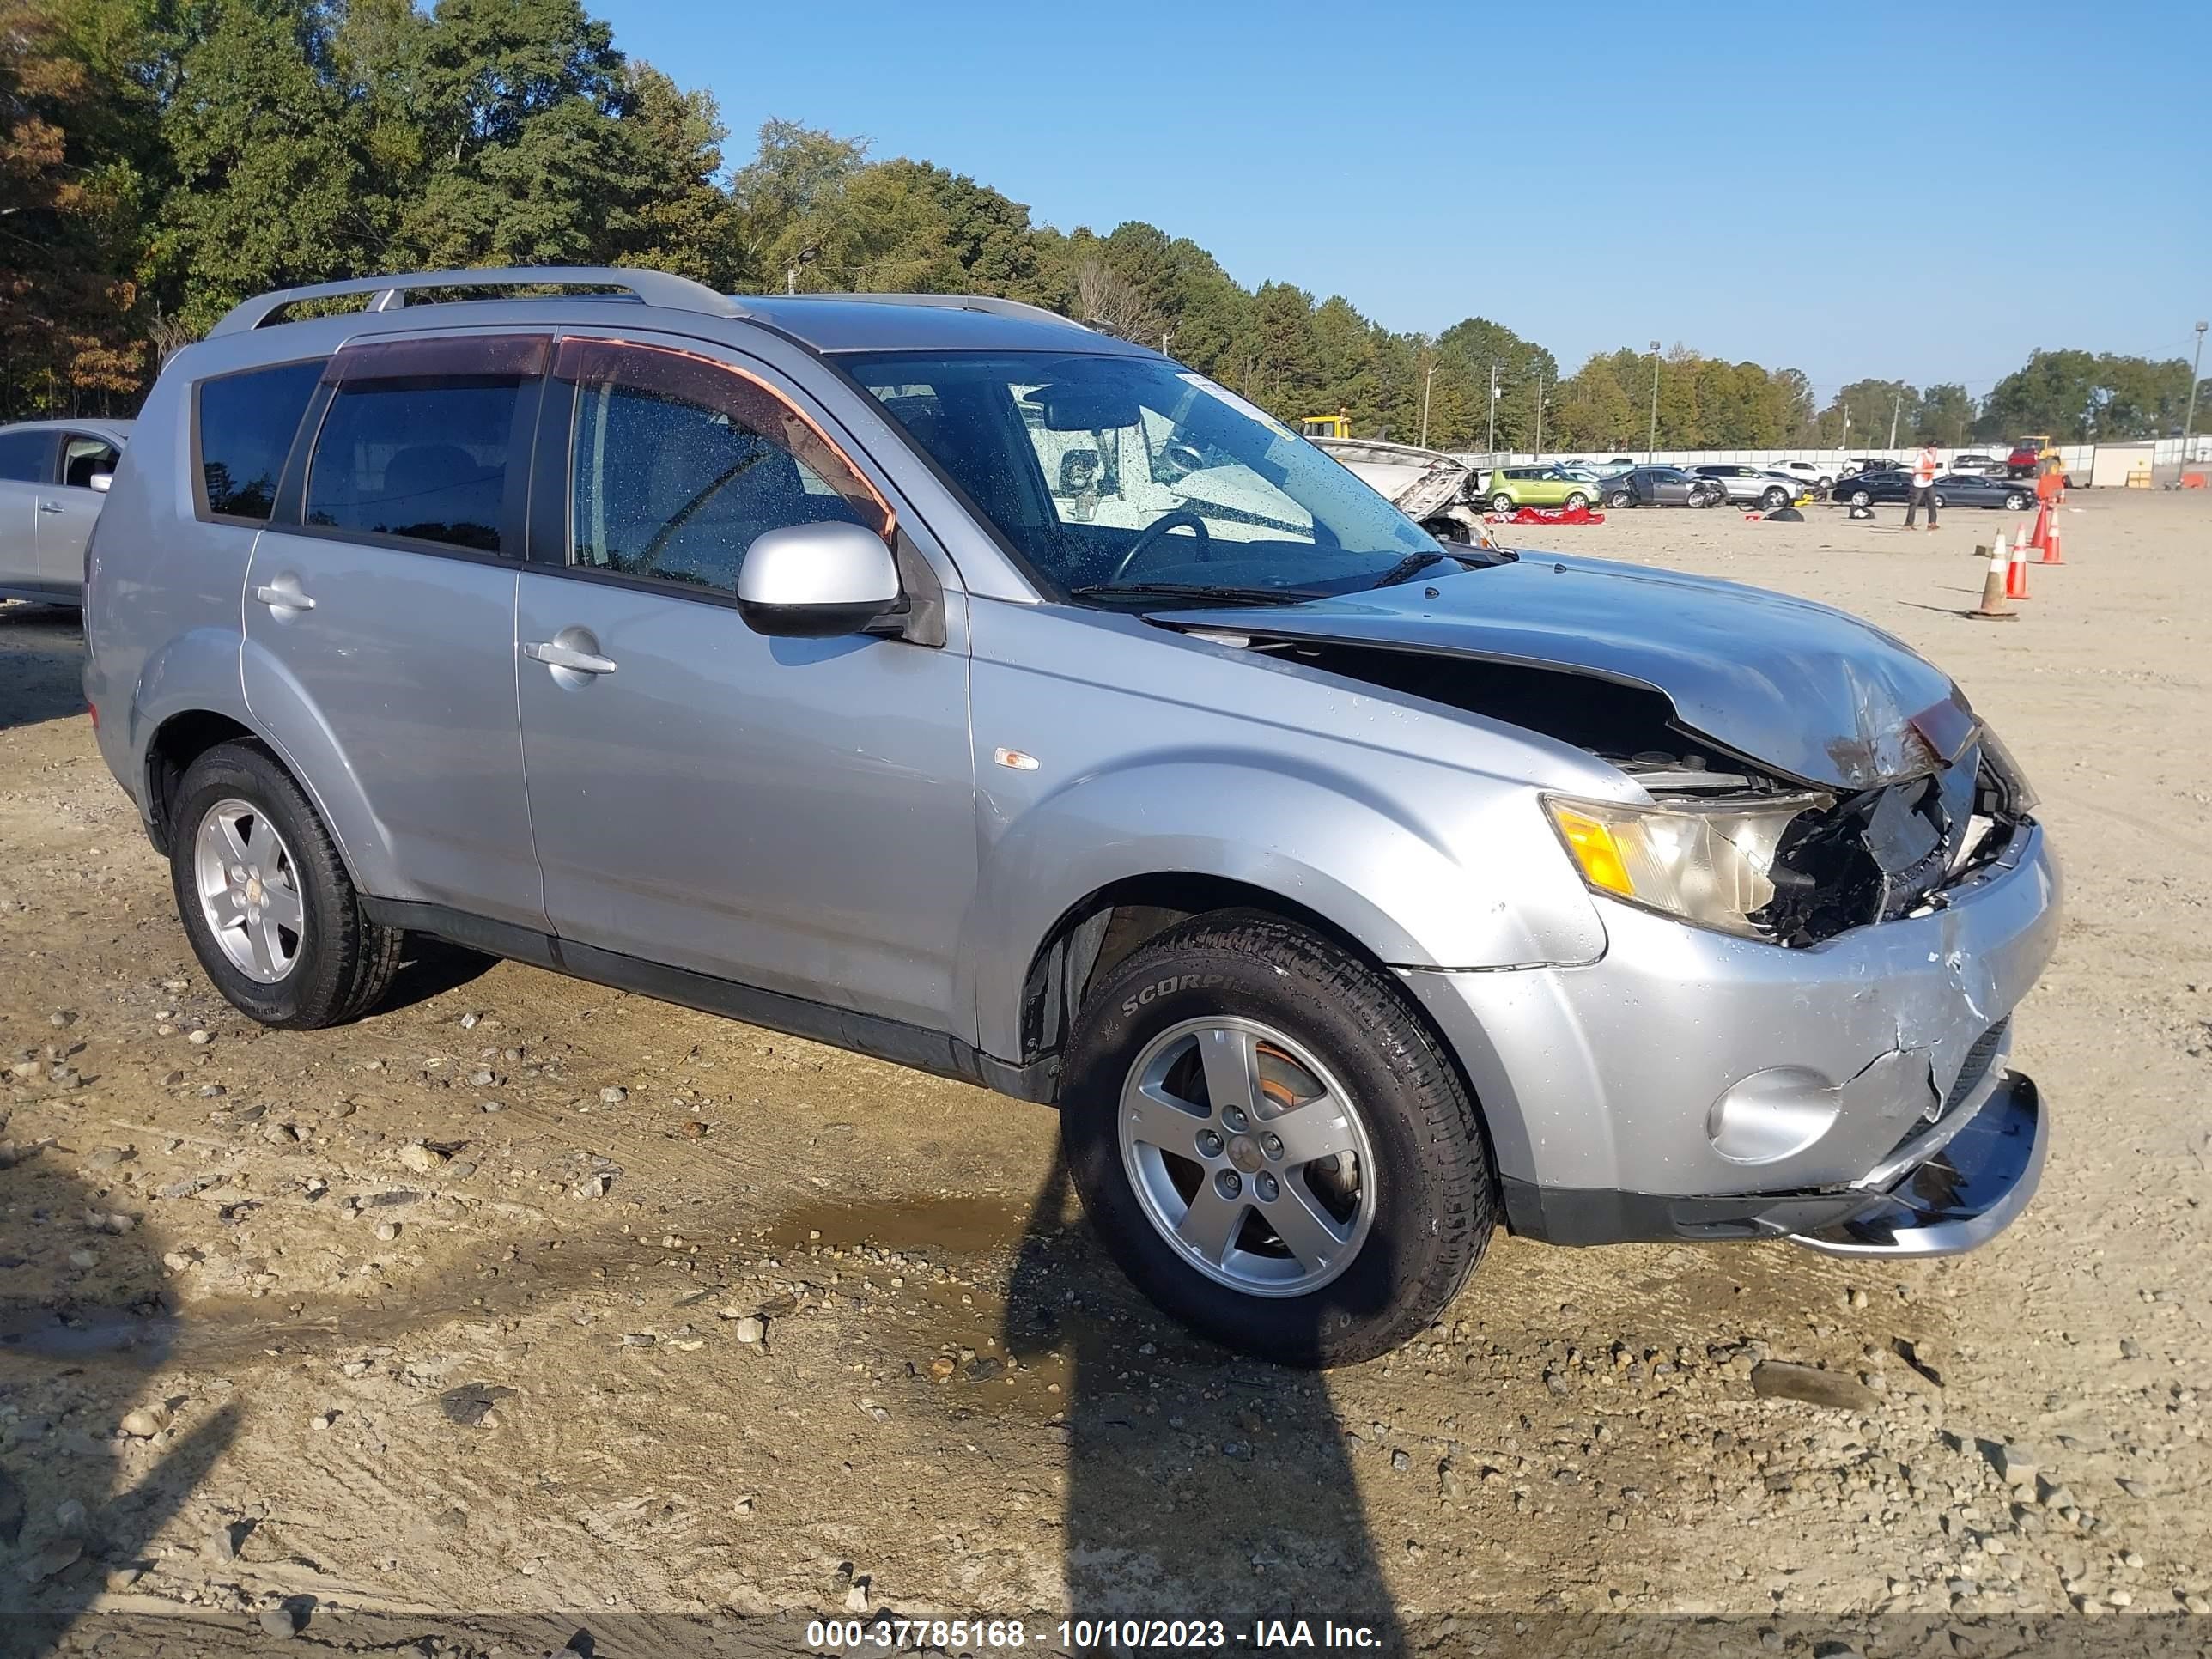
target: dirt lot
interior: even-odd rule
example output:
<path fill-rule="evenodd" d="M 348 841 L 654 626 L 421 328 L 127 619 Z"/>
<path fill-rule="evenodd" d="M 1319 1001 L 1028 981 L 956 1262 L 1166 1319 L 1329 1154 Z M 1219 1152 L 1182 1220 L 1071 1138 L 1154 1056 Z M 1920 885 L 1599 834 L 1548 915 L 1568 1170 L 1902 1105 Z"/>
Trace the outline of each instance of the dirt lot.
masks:
<path fill-rule="evenodd" d="M 628 1653 L 790 1649 L 812 1615 L 862 1610 L 1025 1618 L 1033 1647 L 1066 1612 L 1363 1619 L 1414 1647 L 1512 1650 L 1538 1628 L 1585 1646 L 1656 1614 L 1714 1614 L 1733 1651 L 1807 1650 L 1834 1627 L 1866 1651 L 2046 1652 L 2069 1632 L 2131 1631 L 2128 1651 L 2197 1650 L 2212 1586 L 2212 1234 L 2206 1092 L 2212 1081 L 2212 499 L 2078 495 L 2062 569 L 2038 569 L 2023 621 L 1967 623 L 1996 514 L 1950 514 L 1935 536 L 1817 513 L 1797 526 L 1747 522 L 1735 511 L 1624 514 L 1549 543 L 1802 592 L 1867 615 L 1952 669 L 2024 762 L 2067 864 L 2069 911 L 2058 959 L 2019 1019 L 2017 1059 L 2055 1103 L 2058 1139 L 2039 1202 L 1990 1249 L 1960 1261 L 1859 1266 L 1774 1245 L 1553 1252 L 1503 1237 L 1446 1322 L 1391 1359 L 1314 1379 L 1223 1359 L 1152 1316 L 1089 1243 L 1055 1176 L 1048 1113 L 779 1036 L 516 967 L 426 950 L 388 1011 L 346 1030 L 261 1031 L 212 994 L 175 924 L 167 873 L 95 754 L 76 684 L 82 646 L 73 616 L 13 605 L 0 623 L 0 1608 L 49 1613 L 101 1651 L 225 1652 L 284 1640 L 405 1651 Z M 1756 1395 L 1750 1370 L 1765 1357 L 1825 1368 L 1858 1402 L 1843 1409 Z M 2007 1486 L 1994 1452 L 2030 1448 L 2038 1472 Z M 1972 1638 L 1907 1617 L 1977 1618 Z"/>

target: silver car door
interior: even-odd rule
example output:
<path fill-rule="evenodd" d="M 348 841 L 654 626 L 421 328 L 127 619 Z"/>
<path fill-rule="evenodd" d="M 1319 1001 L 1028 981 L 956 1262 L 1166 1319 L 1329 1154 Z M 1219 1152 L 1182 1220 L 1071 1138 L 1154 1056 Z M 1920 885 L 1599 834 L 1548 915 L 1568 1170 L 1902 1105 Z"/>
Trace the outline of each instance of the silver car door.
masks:
<path fill-rule="evenodd" d="M 514 611 L 531 437 L 550 335 L 508 333 L 389 338 L 343 349 L 325 368 L 279 488 L 270 525 L 257 538 L 246 583 L 244 684 L 249 705 L 277 744 L 327 756 L 356 779 L 404 890 L 378 896 L 439 905 L 544 932 L 547 927 L 528 829 L 514 693 Z"/>
<path fill-rule="evenodd" d="M 70 432 L 61 435 L 60 481 L 40 495 L 37 556 L 41 580 L 59 586 L 82 586 L 84 580 L 86 549 L 105 496 L 88 482 L 94 476 L 112 476 L 120 453 L 110 441 L 88 433 Z"/>
<path fill-rule="evenodd" d="M 41 586 L 37 555 L 39 506 L 48 492 L 55 434 L 50 429 L 38 428 L 16 431 L 0 431 L 0 586 L 33 590 Z"/>
<path fill-rule="evenodd" d="M 933 647 L 896 637 L 771 638 L 750 631 L 735 608 L 737 572 L 757 535 L 789 524 L 843 520 L 897 537 L 893 507 L 820 405 L 762 363 L 696 341 L 657 343 L 636 332 L 622 341 L 565 338 L 548 387 L 519 616 L 521 721 L 532 822 L 550 916 L 562 939 L 940 1031 L 957 1030 L 953 981 L 961 927 L 976 884 L 977 851 L 963 619 L 949 614 L 950 644 Z"/>

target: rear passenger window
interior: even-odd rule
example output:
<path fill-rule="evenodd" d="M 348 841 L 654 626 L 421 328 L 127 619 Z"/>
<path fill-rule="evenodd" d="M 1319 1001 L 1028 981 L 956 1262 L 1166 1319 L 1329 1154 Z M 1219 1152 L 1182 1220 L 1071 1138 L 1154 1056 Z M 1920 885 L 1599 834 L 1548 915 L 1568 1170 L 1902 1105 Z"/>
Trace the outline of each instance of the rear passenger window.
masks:
<path fill-rule="evenodd" d="M 351 380 L 341 385 L 321 425 L 307 476 L 304 521 L 310 525 L 372 535 L 392 536 L 493 553 L 503 551 L 503 507 L 512 438 L 522 380 L 514 374 L 483 374 Z"/>
<path fill-rule="evenodd" d="M 270 517 L 279 479 L 301 419 L 322 373 L 325 362 L 320 359 L 272 366 L 209 379 L 197 386 L 196 434 L 206 515 L 264 522 Z"/>
<path fill-rule="evenodd" d="M 572 451 L 570 538 L 572 565 L 732 594 L 744 557 L 754 539 L 769 530 L 814 522 L 854 522 L 888 534 L 889 510 L 833 444 L 789 404 L 747 376 L 699 359 L 648 348 L 572 341 L 563 343 L 557 374 L 577 383 Z"/>
<path fill-rule="evenodd" d="M 16 482 L 49 483 L 49 473 L 54 434 L 50 429 L 24 432 L 0 433 L 0 480 Z"/>

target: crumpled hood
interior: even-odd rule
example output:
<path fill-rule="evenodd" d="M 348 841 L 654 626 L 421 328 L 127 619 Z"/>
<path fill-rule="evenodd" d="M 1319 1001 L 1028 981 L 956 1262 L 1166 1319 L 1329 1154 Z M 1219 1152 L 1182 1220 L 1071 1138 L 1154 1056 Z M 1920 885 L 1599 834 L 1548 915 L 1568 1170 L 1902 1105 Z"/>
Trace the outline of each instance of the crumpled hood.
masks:
<path fill-rule="evenodd" d="M 1809 785 L 1854 791 L 1932 772 L 1962 752 L 1978 725 L 1963 695 L 1948 677 L 1892 635 L 1833 608 L 1749 586 L 1609 561 L 1525 553 L 1515 562 L 1408 581 L 1389 588 L 1291 605 L 1152 612 L 1147 620 L 1166 627 L 1270 639 L 1364 645 L 1563 670 L 1653 690 L 1670 700 L 1678 725 L 1771 770 Z"/>

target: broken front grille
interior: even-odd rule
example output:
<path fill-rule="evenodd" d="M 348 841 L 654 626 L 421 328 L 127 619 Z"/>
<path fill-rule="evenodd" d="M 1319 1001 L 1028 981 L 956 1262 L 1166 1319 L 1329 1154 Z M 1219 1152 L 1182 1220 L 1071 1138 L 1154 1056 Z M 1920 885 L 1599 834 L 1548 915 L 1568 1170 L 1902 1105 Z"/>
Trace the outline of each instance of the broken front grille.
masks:
<path fill-rule="evenodd" d="M 1939 1121 L 1966 1100 L 1988 1075 L 2008 1030 L 2009 1015 L 1989 1027 L 1969 1048 L 1955 1080 L 1929 1121 Z"/>

